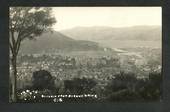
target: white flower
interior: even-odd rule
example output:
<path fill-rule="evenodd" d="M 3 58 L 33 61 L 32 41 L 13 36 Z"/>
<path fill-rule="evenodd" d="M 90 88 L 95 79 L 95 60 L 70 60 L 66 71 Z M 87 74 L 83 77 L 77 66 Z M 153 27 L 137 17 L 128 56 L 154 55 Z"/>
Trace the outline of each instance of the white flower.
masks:
<path fill-rule="evenodd" d="M 39 91 L 35 91 L 36 95 L 38 92 Z"/>
<path fill-rule="evenodd" d="M 55 98 L 52 100 L 55 102 L 58 100 Z"/>
<path fill-rule="evenodd" d="M 59 98 L 59 102 L 62 102 L 63 101 L 62 98 Z"/>
<path fill-rule="evenodd" d="M 30 92 L 30 90 L 26 90 L 26 92 Z"/>

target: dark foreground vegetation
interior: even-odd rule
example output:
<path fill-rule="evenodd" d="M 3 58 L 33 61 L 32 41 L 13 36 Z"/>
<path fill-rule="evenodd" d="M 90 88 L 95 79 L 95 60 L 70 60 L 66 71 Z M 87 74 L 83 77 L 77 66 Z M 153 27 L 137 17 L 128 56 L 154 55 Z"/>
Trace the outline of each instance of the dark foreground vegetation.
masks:
<path fill-rule="evenodd" d="M 55 78 L 51 76 L 50 72 L 43 70 L 38 71 L 34 72 L 32 86 L 27 87 L 23 89 L 18 90 L 17 97 L 17 101 L 20 102 L 60 102 L 60 103 L 64 102 L 69 103 L 69 102 L 76 103 L 100 102 L 109 102 L 140 101 L 152 101 L 159 100 L 161 95 L 161 74 L 159 73 L 150 73 L 148 78 L 139 79 L 134 75 L 136 74 L 126 74 L 122 72 L 121 73 L 116 75 L 104 85 L 99 85 L 97 81 L 95 79 L 85 78 L 74 78 L 71 80 L 64 80 L 64 88 L 56 87 L 54 81 Z M 90 95 L 96 95 L 96 97 L 90 97 Z M 69 95 L 73 95 L 70 98 Z M 80 96 L 83 95 L 83 97 Z"/>

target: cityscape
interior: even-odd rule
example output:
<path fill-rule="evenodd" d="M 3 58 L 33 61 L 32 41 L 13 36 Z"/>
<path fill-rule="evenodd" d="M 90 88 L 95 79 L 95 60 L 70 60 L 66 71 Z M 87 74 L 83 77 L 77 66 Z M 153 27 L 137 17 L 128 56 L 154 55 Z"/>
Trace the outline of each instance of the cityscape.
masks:
<path fill-rule="evenodd" d="M 91 9 L 87 6 L 86 11 L 83 7 L 79 11 L 71 8 L 37 8 L 30 7 L 26 8 L 22 7 L 13 7 L 11 11 L 10 48 L 10 101 L 22 103 L 45 102 L 52 103 L 80 103 L 103 102 L 127 102 L 142 101 L 140 102 L 149 101 L 160 101 L 162 97 L 162 63 L 161 32 L 161 28 L 160 24 L 147 25 L 147 23 L 139 25 L 132 22 L 132 26 L 123 26 L 119 27 L 109 26 L 107 22 L 97 26 L 92 21 L 99 16 L 97 12 L 101 8 Z M 67 11 L 73 14 L 77 13 L 77 23 L 74 19 L 73 23 L 78 24 L 80 18 L 78 14 L 82 11 L 85 15 L 87 10 L 92 10 L 91 14 L 96 14 L 96 16 L 90 16 L 91 20 L 88 24 L 84 25 L 79 22 L 80 26 L 74 26 L 72 23 L 68 24 L 68 28 L 60 23 L 64 19 L 66 23 L 71 21 L 64 18 L 68 15 Z M 27 21 L 23 27 L 21 23 L 14 28 L 16 19 L 14 18 L 18 12 L 25 14 L 29 13 L 31 19 L 25 19 L 27 15 L 25 15 L 24 20 Z M 57 23 L 52 19 L 57 19 L 49 15 L 51 11 L 56 17 L 55 13 L 62 18 L 58 18 L 60 29 L 56 29 Z M 100 7 L 105 10 L 101 14 L 107 13 L 105 11 L 112 10 L 116 16 L 116 11 L 114 7 L 108 9 Z M 147 8 L 149 14 L 149 10 L 153 10 L 159 14 L 160 8 Z M 127 7 L 127 12 L 132 16 L 134 12 Z M 52 28 L 52 32 L 49 32 L 48 26 L 51 28 L 52 24 L 56 24 Z M 145 11 L 145 8 L 137 9 L 140 12 Z M 120 11 L 126 10 L 124 8 L 118 7 Z M 18 23 L 24 22 L 21 19 Z M 46 18 L 47 15 L 52 18 Z M 29 21 L 32 26 L 28 25 Z M 19 38 L 15 40 L 15 36 Z M 135 14 L 134 16 L 131 18 L 135 18 Z"/>

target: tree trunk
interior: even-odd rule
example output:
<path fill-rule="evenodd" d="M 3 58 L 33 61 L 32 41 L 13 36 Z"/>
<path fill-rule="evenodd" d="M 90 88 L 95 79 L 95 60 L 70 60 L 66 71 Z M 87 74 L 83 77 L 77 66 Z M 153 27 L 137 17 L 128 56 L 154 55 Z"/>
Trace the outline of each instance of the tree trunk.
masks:
<path fill-rule="evenodd" d="M 17 79 L 17 71 L 16 60 L 16 56 L 13 56 L 11 61 L 12 65 L 13 73 L 12 74 L 11 81 L 12 89 L 11 94 L 11 98 L 13 102 L 16 102 L 17 98 L 16 97 L 16 89 L 17 81 L 16 83 Z"/>

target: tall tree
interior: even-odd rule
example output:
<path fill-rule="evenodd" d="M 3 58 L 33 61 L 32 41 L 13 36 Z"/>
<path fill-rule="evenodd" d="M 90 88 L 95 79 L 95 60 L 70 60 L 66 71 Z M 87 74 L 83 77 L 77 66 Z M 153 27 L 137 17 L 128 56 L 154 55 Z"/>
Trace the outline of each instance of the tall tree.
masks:
<path fill-rule="evenodd" d="M 9 10 L 9 44 L 11 56 L 10 55 L 10 60 L 12 67 L 13 72 L 11 75 L 11 81 L 10 81 L 12 88 L 11 93 L 11 97 L 12 101 L 16 102 L 16 92 L 17 86 L 16 88 L 17 76 L 17 66 L 16 61 L 17 63 L 17 58 L 19 51 L 21 43 L 24 39 L 32 39 L 41 35 L 43 32 L 48 30 L 52 28 L 51 27 L 56 21 L 54 17 L 52 17 L 51 13 L 52 9 L 48 7 L 11 7 Z"/>

